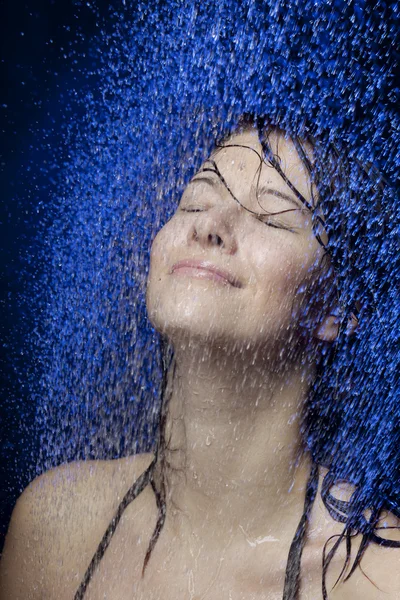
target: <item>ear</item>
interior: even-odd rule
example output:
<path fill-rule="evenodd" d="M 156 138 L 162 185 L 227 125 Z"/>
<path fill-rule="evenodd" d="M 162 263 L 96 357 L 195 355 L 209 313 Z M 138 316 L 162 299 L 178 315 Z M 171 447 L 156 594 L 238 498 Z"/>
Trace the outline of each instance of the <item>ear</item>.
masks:
<path fill-rule="evenodd" d="M 325 317 L 321 323 L 318 326 L 314 334 L 314 337 L 322 341 L 333 342 L 338 338 L 340 323 L 341 320 L 336 311 L 333 311 Z M 352 335 L 358 327 L 358 320 L 354 313 L 351 313 L 348 319 L 345 332 L 348 336 Z"/>

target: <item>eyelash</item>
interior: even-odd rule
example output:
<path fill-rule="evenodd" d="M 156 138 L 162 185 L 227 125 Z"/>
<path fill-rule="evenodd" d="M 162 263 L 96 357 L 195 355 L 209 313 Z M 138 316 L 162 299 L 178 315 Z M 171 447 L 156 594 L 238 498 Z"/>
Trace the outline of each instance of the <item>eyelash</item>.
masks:
<path fill-rule="evenodd" d="M 278 221 L 277 223 L 265 222 L 262 217 L 256 215 L 255 218 L 262 223 L 270 227 L 277 229 L 281 229 L 294 233 L 296 232 L 293 229 L 286 226 L 282 224 Z M 193 213 L 204 212 L 205 209 L 196 209 L 184 208 L 180 208 L 181 211 L 186 212 Z"/>

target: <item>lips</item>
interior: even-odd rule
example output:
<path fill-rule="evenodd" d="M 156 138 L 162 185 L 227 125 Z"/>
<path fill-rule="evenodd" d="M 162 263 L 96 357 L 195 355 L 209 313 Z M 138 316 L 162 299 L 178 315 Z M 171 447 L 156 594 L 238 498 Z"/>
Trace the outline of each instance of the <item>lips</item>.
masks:
<path fill-rule="evenodd" d="M 240 281 L 230 273 L 217 267 L 213 264 L 207 261 L 195 260 L 183 260 L 174 264 L 170 273 L 181 270 L 189 275 L 192 271 L 193 275 L 197 270 L 200 277 L 202 272 L 206 278 L 209 278 L 219 280 L 223 280 L 233 286 L 238 288 L 242 287 Z M 207 273 L 210 275 L 207 277 Z"/>

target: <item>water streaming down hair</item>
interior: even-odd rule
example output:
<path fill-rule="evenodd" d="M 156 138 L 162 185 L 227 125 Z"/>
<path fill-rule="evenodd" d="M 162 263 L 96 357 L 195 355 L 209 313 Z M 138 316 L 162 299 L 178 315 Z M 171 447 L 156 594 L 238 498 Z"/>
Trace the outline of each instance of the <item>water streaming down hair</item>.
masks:
<path fill-rule="evenodd" d="M 375 528 L 379 514 L 384 508 L 400 516 L 399 431 L 397 413 L 399 358 L 396 349 L 399 323 L 396 196 L 392 181 L 398 161 L 398 134 L 394 129 L 390 91 L 391 65 L 387 58 L 388 35 L 381 36 L 382 27 L 390 31 L 389 5 L 380 1 L 374 13 L 362 5 L 344 6 L 247 2 L 159 3 L 150 11 L 143 3 L 119 13 L 113 33 L 104 43 L 101 90 L 87 99 L 87 121 L 64 171 L 62 192 L 55 198 L 45 226 L 45 257 L 51 252 L 44 283 L 50 293 L 41 306 L 43 333 L 39 345 L 43 367 L 38 422 L 42 435 L 40 470 L 70 458 L 113 458 L 144 450 L 155 450 L 162 459 L 163 447 L 161 408 L 163 370 L 159 339 L 146 319 L 144 295 L 151 238 L 173 211 L 178 196 L 218 138 L 233 130 L 244 113 L 253 114 L 279 126 L 295 139 L 313 139 L 316 157 L 313 171 L 328 232 L 330 257 L 335 267 L 343 324 L 358 303 L 360 326 L 352 339 L 342 333 L 332 349 L 323 352 L 305 416 L 304 436 L 314 462 L 330 469 L 321 494 L 332 517 L 344 524 L 343 541 L 357 531 L 363 534 L 362 553 L 369 542 L 396 545 L 380 538 Z M 315 482 L 311 479 L 304 514 L 288 564 L 287 600 L 297 594 L 300 558 Z M 357 490 L 348 504 L 338 502 L 329 492 L 339 479 L 353 483 Z M 165 512 L 162 477 L 152 478 L 152 469 L 146 475 L 158 494 L 160 530 Z M 145 477 L 125 502 L 130 501 L 146 481 Z M 333 555 L 330 551 L 325 558 L 324 573 Z M 373 509 L 369 521 L 363 514 L 368 507 Z"/>

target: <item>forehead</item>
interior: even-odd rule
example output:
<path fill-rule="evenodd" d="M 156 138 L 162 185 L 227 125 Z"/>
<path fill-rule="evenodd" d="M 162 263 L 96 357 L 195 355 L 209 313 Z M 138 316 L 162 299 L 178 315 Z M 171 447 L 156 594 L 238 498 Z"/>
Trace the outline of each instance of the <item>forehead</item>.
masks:
<path fill-rule="evenodd" d="M 212 153 L 211 157 L 216 163 L 223 176 L 227 179 L 228 183 L 232 183 L 244 193 L 249 190 L 249 186 L 269 186 L 295 197 L 293 192 L 275 168 L 270 165 L 267 160 L 261 160 L 263 154 L 258 132 L 253 128 L 248 128 L 234 134 L 224 141 L 222 145 Z M 291 183 L 305 199 L 311 202 L 311 183 L 308 171 L 291 140 L 277 130 L 273 130 L 268 138 L 269 147 L 278 160 L 282 170 Z M 304 143 L 304 150 L 312 163 L 312 148 Z"/>

